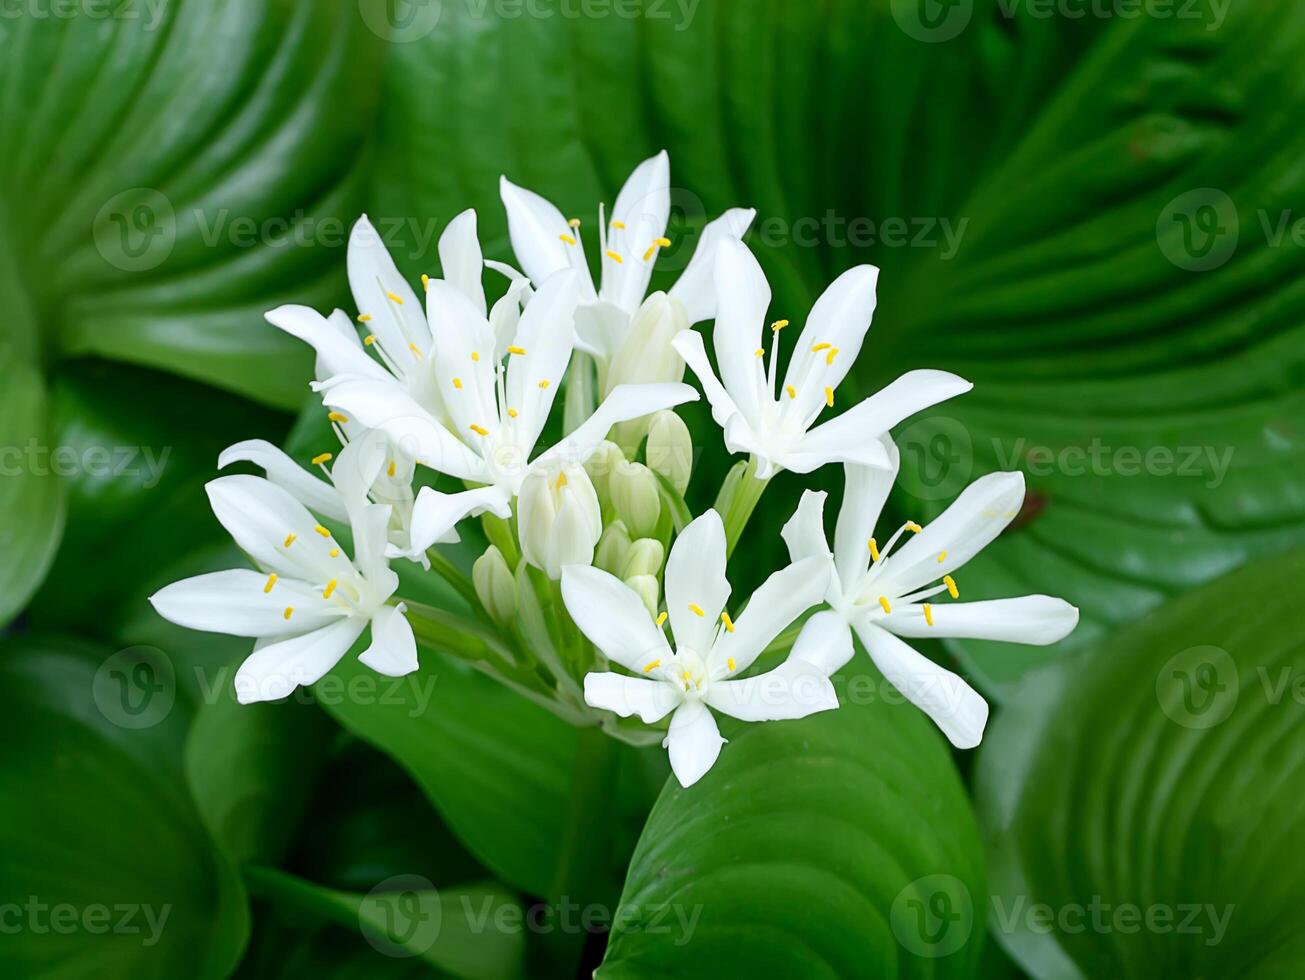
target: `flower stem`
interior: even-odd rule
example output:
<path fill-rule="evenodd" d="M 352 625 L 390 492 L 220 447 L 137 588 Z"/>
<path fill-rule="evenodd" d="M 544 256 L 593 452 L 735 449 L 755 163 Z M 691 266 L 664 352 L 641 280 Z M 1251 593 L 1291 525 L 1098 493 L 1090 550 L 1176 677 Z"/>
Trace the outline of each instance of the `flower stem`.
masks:
<path fill-rule="evenodd" d="M 755 457 L 751 457 L 729 496 L 723 520 L 726 537 L 726 549 L 727 557 L 731 555 L 761 497 L 769 482 L 769 478 L 761 479 L 756 476 L 757 464 Z"/>
<path fill-rule="evenodd" d="M 453 562 L 433 547 L 426 552 L 433 570 L 450 585 L 454 588 L 473 610 L 479 610 L 480 604 L 473 583 Z"/>

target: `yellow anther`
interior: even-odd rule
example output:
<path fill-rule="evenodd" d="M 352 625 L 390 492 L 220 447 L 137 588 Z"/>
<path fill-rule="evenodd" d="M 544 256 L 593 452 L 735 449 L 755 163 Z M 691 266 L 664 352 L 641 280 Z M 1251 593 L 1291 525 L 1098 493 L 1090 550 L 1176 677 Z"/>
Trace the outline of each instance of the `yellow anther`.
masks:
<path fill-rule="evenodd" d="M 735 632 L 735 627 L 733 622 L 727 612 L 722 611 L 721 618 L 727 632 L 731 633 Z"/>
<path fill-rule="evenodd" d="M 643 261 L 648 262 L 654 257 L 657 249 L 655 245 L 648 248 L 643 255 Z"/>
<path fill-rule="evenodd" d="M 357 318 L 358 322 L 365 323 L 371 321 L 372 317 L 370 314 L 359 314 Z"/>
<path fill-rule="evenodd" d="M 269 576 L 263 590 L 265 594 L 270 593 L 278 578 L 277 574 L 273 573 L 269 575 Z"/>
<path fill-rule="evenodd" d="M 625 222 L 617 220 L 613 220 L 612 227 L 616 229 L 623 230 L 627 227 Z"/>
<path fill-rule="evenodd" d="M 793 385 L 786 385 L 785 389 L 791 399 L 796 399 L 796 391 Z"/>
<path fill-rule="evenodd" d="M 320 465 L 331 460 L 333 456 L 331 452 L 326 452 L 313 457 L 311 461 L 313 465 Z"/>
<path fill-rule="evenodd" d="M 508 407 L 507 412 L 510 418 L 517 418 L 519 414 L 515 408 Z"/>
<path fill-rule="evenodd" d="M 338 558 L 340 555 L 340 549 L 336 548 L 332 548 L 328 555 L 332 558 Z"/>
<path fill-rule="evenodd" d="M 474 362 L 479 362 L 480 356 L 476 350 L 471 353 L 471 360 Z"/>
<path fill-rule="evenodd" d="M 482 426 L 473 423 L 469 426 L 470 430 L 481 436 L 486 436 L 489 434 L 487 429 Z"/>
<path fill-rule="evenodd" d="M 428 290 L 430 280 L 428 275 L 423 273 L 421 276 L 422 286 L 423 284 L 423 289 Z"/>
<path fill-rule="evenodd" d="M 690 603 L 688 606 L 689 610 L 699 617 L 705 617 L 705 612 L 697 603 Z"/>
<path fill-rule="evenodd" d="M 886 614 L 890 614 L 892 610 L 888 599 L 884 596 L 880 596 L 878 601 Z"/>
<path fill-rule="evenodd" d="M 330 538 L 331 532 L 327 528 L 320 524 L 316 524 L 315 527 L 315 531 L 320 535 L 326 538 Z"/>
<path fill-rule="evenodd" d="M 772 331 L 778 331 L 789 325 L 790 320 L 782 319 L 774 322 L 771 326 Z"/>
<path fill-rule="evenodd" d="M 833 388 L 827 386 L 825 389 L 825 402 L 828 407 L 833 407 L 834 403 L 834 392 Z"/>
<path fill-rule="evenodd" d="M 396 461 L 392 460 L 388 463 L 387 473 L 390 478 L 394 478 L 397 471 Z"/>
<path fill-rule="evenodd" d="M 556 479 L 555 488 L 560 491 L 564 487 L 568 485 L 568 480 L 565 471 L 559 471 L 557 481 Z"/>
<path fill-rule="evenodd" d="M 549 380 L 545 379 L 538 382 L 538 386 L 540 389 L 544 389 L 548 388 L 550 384 Z"/>
<path fill-rule="evenodd" d="M 288 534 L 283 543 L 283 547 L 290 547 L 297 538 L 297 535 L 293 533 Z"/>
<path fill-rule="evenodd" d="M 559 239 L 566 244 L 573 246 L 577 244 L 576 238 L 569 234 L 564 233 L 559 235 Z"/>
<path fill-rule="evenodd" d="M 826 356 L 826 362 L 827 366 L 832 364 L 840 349 L 835 347 L 829 350 Z"/>
<path fill-rule="evenodd" d="M 682 679 L 686 684 L 692 681 L 692 677 L 691 672 L 685 669 L 682 673 Z"/>
<path fill-rule="evenodd" d="M 526 355 L 526 349 L 519 346 L 512 345 L 507 347 L 507 353 L 515 355 Z"/>
<path fill-rule="evenodd" d="M 409 349 L 416 359 L 420 360 L 424 356 L 422 350 L 413 342 L 409 342 Z"/>
<path fill-rule="evenodd" d="M 812 346 L 811 352 L 818 353 L 824 350 L 829 350 L 833 345 L 825 341 Z"/>
<path fill-rule="evenodd" d="M 928 626 L 933 626 L 934 624 L 931 607 L 930 603 L 923 603 L 922 605 L 924 617 Z"/>
<path fill-rule="evenodd" d="M 947 550 L 942 550 L 937 557 L 938 564 L 945 561 L 947 554 Z"/>
<path fill-rule="evenodd" d="M 645 253 L 643 258 L 645 262 L 651 260 L 659 247 L 662 248 L 670 247 L 671 242 L 668 238 L 662 237 L 654 240 Z"/>
<path fill-rule="evenodd" d="M 623 264 L 624 260 L 620 254 L 612 250 L 607 250 L 605 254 L 609 258 L 615 261 L 619 264 Z"/>
<path fill-rule="evenodd" d="M 454 377 L 452 380 L 452 384 L 456 390 L 463 390 L 463 384 L 460 378 Z"/>
<path fill-rule="evenodd" d="M 374 344 L 377 340 L 376 334 L 370 334 L 365 337 L 363 342 L 365 346 L 370 346 Z"/>
<path fill-rule="evenodd" d="M 872 537 L 868 540 L 868 545 L 873 562 L 878 562 L 880 559 L 880 555 L 877 546 L 876 539 Z"/>
<path fill-rule="evenodd" d="M 647 664 L 641 671 L 646 674 L 660 666 L 660 660 L 654 660 Z"/>
<path fill-rule="evenodd" d="M 655 620 L 655 624 L 660 627 L 664 624 L 669 614 L 665 611 L 662 611 Z"/>
<path fill-rule="evenodd" d="M 283 616 L 286 621 L 290 620 L 292 616 L 294 611 L 294 607 L 286 607 L 284 611 Z"/>
<path fill-rule="evenodd" d="M 727 659 L 727 667 L 730 672 L 734 672 L 737 668 L 736 665 L 736 661 L 732 657 Z"/>
<path fill-rule="evenodd" d="M 404 301 L 401 297 L 396 294 L 392 292 L 387 292 L 386 294 L 388 298 L 397 304 L 402 305 Z"/>
<path fill-rule="evenodd" d="M 339 423 L 347 423 L 350 419 L 341 413 L 336 411 L 332 411 L 328 413 L 328 420 Z"/>
<path fill-rule="evenodd" d="M 755 352 L 754 351 L 755 356 L 759 358 L 764 356 L 765 352 L 764 348 L 757 348 Z"/>
<path fill-rule="evenodd" d="M 574 229 L 581 227 L 581 220 L 577 218 L 573 218 L 568 221 L 568 226 Z"/>
<path fill-rule="evenodd" d="M 956 584 L 952 576 L 948 575 L 943 577 L 943 581 L 947 588 L 951 598 L 955 599 L 959 598 L 959 592 Z"/>
<path fill-rule="evenodd" d="M 322 595 L 324 599 L 330 599 L 338 584 L 338 580 L 332 579 L 327 584 Z"/>
<path fill-rule="evenodd" d="M 922 529 L 921 525 L 913 521 L 907 521 L 905 525 L 905 529 L 910 531 L 913 533 L 920 533 Z"/>

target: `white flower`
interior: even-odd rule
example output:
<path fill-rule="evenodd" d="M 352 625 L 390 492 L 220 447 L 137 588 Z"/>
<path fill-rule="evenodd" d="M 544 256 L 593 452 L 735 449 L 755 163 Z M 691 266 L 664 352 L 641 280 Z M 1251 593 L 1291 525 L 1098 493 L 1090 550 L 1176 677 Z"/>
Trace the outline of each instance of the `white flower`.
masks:
<path fill-rule="evenodd" d="M 532 466 L 524 481 L 520 493 L 518 509 L 519 533 L 523 557 L 531 564 L 542 570 L 553 580 L 559 579 L 565 566 L 573 564 L 591 564 L 602 529 L 601 509 L 596 492 L 585 469 L 581 465 L 567 464 L 552 466 Z"/>
<path fill-rule="evenodd" d="M 845 626 L 818 616 L 811 621 L 786 662 L 765 674 L 738 680 L 771 641 L 799 615 L 824 597 L 829 577 L 829 564 L 823 557 L 801 561 L 771 575 L 756 592 L 735 622 L 725 610 L 731 587 L 725 577 L 725 538 L 721 517 L 711 509 L 688 525 L 674 542 L 665 571 L 666 612 L 654 623 L 638 594 L 615 577 L 596 568 L 573 564 L 562 571 L 562 595 L 575 624 L 606 657 L 633 673 L 590 672 L 583 682 L 587 704 L 626 716 L 636 714 L 649 725 L 674 712 L 665 741 L 673 770 L 683 787 L 693 784 L 714 764 L 723 742 L 710 708 L 745 721 L 793 719 L 838 706 L 826 672 L 817 667 L 819 659 L 838 660 L 843 651 L 823 649 L 828 643 L 850 645 Z M 673 649 L 660 626 L 668 614 L 675 639 Z"/>
<path fill-rule="evenodd" d="M 887 465 L 879 436 L 907 417 L 938 402 L 970 390 L 971 384 L 955 375 L 937 370 L 912 370 L 841 415 L 812 429 L 817 418 L 834 404 L 836 390 L 857 357 L 873 316 L 878 269 L 868 265 L 854 267 L 835 280 L 816 302 L 795 347 L 781 384 L 778 377 L 778 332 L 789 321 L 779 320 L 762 337 L 772 292 L 756 259 L 741 242 L 724 242 L 717 253 L 715 275 L 719 306 L 713 336 L 720 377 L 711 369 L 701 336 L 691 330 L 680 333 L 674 340 L 675 347 L 699 379 L 731 452 L 751 452 L 758 460 L 758 477 L 765 479 L 781 468 L 804 474 L 833 461 Z M 764 344 L 771 344 L 767 362 Z"/>
<path fill-rule="evenodd" d="M 500 183 L 514 254 L 527 275 L 538 284 L 560 270 L 573 269 L 580 278 L 580 303 L 576 318 L 577 347 L 595 358 L 605 394 L 621 383 L 679 381 L 685 364 L 669 345 L 676 332 L 715 315 L 714 258 L 720 241 L 741 239 L 756 213 L 750 209 L 731 209 L 704 228 L 690 263 L 668 292 L 645 297 L 659 251 L 672 243 L 665 237 L 671 203 L 669 159 L 665 151 L 638 164 L 618 194 L 609 222 L 599 221 L 601 281 L 595 289 L 585 257 L 579 219 L 568 221 L 551 202 L 502 178 Z"/>
<path fill-rule="evenodd" d="M 398 577 L 389 567 L 385 556 L 389 506 L 364 503 L 347 494 L 355 552 L 352 561 L 329 530 L 283 487 L 251 474 L 217 478 L 206 487 L 215 516 L 260 569 L 236 569 L 200 575 L 167 586 L 150 598 L 155 609 L 166 619 L 192 629 L 256 638 L 255 650 L 236 672 L 235 687 L 240 703 L 281 699 L 300 685 L 314 684 L 339 661 L 369 625 L 372 642 L 359 659 L 375 671 L 390 676 L 404 676 L 418 667 L 415 639 L 402 605 L 386 605 L 398 586 Z"/>
<path fill-rule="evenodd" d="M 883 439 L 889 469 L 847 465 L 843 504 L 838 516 L 832 556 L 827 544 L 823 523 L 824 492 L 805 491 L 798 508 L 782 532 L 793 561 L 822 557 L 833 567 L 828 597 L 831 606 L 856 632 L 882 674 L 931 717 L 954 745 L 968 749 L 980 743 L 988 715 L 988 705 L 964 680 L 922 656 L 897 637 L 961 637 L 1045 645 L 1063 639 L 1078 623 L 1078 610 L 1062 599 L 1041 595 L 972 602 L 931 602 L 937 596 L 959 597 L 959 588 L 952 574 L 992 541 L 1019 512 L 1024 496 L 1024 479 L 1019 472 L 989 474 L 970 485 L 941 515 L 925 527 L 909 522 L 885 539 L 874 538 L 874 527 L 897 473 L 899 456 L 890 439 Z M 832 673 L 842 664 L 821 661 L 820 666 Z"/>

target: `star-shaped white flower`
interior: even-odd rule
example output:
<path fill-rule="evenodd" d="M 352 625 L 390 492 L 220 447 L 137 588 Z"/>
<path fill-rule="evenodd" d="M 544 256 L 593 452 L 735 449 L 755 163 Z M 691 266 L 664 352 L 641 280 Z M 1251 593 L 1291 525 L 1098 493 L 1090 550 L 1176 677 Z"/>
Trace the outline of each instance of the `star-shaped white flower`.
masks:
<path fill-rule="evenodd" d="M 371 643 L 359 660 L 386 676 L 404 676 L 418 667 L 415 639 L 402 605 L 386 605 L 398 586 L 398 577 L 388 565 L 386 554 L 390 507 L 364 501 L 370 475 L 359 471 L 355 481 L 337 480 L 336 497 L 322 491 L 319 502 L 346 506 L 355 547 L 352 560 L 332 534 L 290 492 L 267 479 L 250 475 L 224 476 L 206 485 L 215 516 L 257 567 L 204 574 L 169 585 L 151 597 L 151 604 L 165 619 L 192 629 L 256 638 L 253 654 L 240 666 L 234 682 L 241 703 L 280 699 L 299 686 L 315 683 L 340 660 L 367 627 L 371 627 Z M 354 469 L 345 458 L 345 465 L 352 476 Z"/>
<path fill-rule="evenodd" d="M 780 468 L 805 474 L 829 462 L 851 462 L 883 466 L 886 462 L 879 436 L 910 415 L 950 397 L 967 392 L 973 385 L 956 375 L 936 370 L 912 370 L 839 416 L 812 428 L 819 416 L 834 406 L 835 392 L 856 359 L 873 316 L 878 269 L 868 265 L 858 266 L 841 275 L 818 299 L 800 335 L 781 384 L 778 375 L 778 333 L 789 321 L 781 320 L 764 329 L 772 291 L 753 254 L 740 242 L 723 242 L 717 252 L 715 270 L 718 306 L 713 338 L 720 378 L 709 363 L 700 334 L 686 330 L 675 337 L 674 346 L 699 379 L 731 452 L 749 452 L 758 459 L 758 478 L 766 479 Z"/>
<path fill-rule="evenodd" d="M 584 634 L 609 659 L 631 673 L 589 672 L 584 681 L 586 703 L 625 716 L 635 714 L 651 725 L 674 711 L 665 741 L 673 771 L 683 786 L 692 785 L 713 766 L 723 742 L 710 708 L 745 721 L 793 719 L 838 706 L 834 689 L 818 662 L 850 657 L 850 638 L 840 622 L 813 616 L 789 659 L 768 673 L 739 680 L 771 641 L 797 617 L 824 597 L 829 577 L 829 562 L 819 557 L 798 562 L 768 577 L 735 621 L 725 609 L 731 590 L 725 575 L 726 558 L 724 528 L 720 516 L 711 509 L 689 524 L 674 542 L 665 570 L 666 612 L 654 623 L 638 594 L 615 577 L 596 568 L 573 564 L 562 569 L 562 593 L 569 614 Z M 673 648 L 661 627 L 668 615 L 675 637 Z"/>
<path fill-rule="evenodd" d="M 898 471 L 899 455 L 888 437 L 882 439 L 889 468 L 847 465 L 843 504 L 838 515 L 832 555 L 828 547 L 823 522 L 825 492 L 806 491 L 782 533 L 794 561 L 823 557 L 833 569 L 827 599 L 834 610 L 854 629 L 882 674 L 932 719 L 956 747 L 971 748 L 980 743 L 988 715 L 988 704 L 962 679 L 919 654 L 899 638 L 958 637 L 1046 645 L 1064 638 L 1078 623 L 1078 609 L 1061 599 L 1043 595 L 970 602 L 933 602 L 935 598 L 960 596 L 953 574 L 1000 534 L 1020 510 L 1024 495 L 1024 477 L 1018 472 L 992 473 L 974 482 L 935 520 L 923 527 L 910 521 L 886 538 L 875 538 L 874 528 Z M 833 673 L 841 664 L 821 661 L 819 666 Z"/>
<path fill-rule="evenodd" d="M 503 177 L 499 183 L 514 253 L 526 274 L 538 284 L 560 270 L 575 269 L 581 283 L 576 325 L 578 348 L 596 358 L 604 393 L 623 382 L 680 381 L 684 365 L 669 343 L 677 331 L 715 316 L 714 259 L 719 242 L 741 239 L 756 214 L 752 209 L 731 209 L 704 227 L 693 255 L 677 282 L 666 292 L 645 297 L 659 252 L 672 244 L 665 236 L 671 205 L 669 157 L 664 151 L 636 166 L 619 193 L 608 222 L 599 221 L 601 280 L 595 289 L 585 256 L 580 220 L 567 220 L 551 202 Z"/>

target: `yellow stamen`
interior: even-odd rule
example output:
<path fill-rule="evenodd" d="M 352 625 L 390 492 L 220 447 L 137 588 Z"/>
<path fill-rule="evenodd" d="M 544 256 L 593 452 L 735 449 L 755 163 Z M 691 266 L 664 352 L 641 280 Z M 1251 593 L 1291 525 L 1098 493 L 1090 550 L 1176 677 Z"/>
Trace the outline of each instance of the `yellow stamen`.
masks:
<path fill-rule="evenodd" d="M 463 384 L 460 378 L 454 377 L 452 380 L 452 384 L 456 390 L 462 390 Z"/>
<path fill-rule="evenodd" d="M 263 591 L 265 594 L 270 593 L 278 578 L 277 574 L 271 573 L 268 578 Z"/>
<path fill-rule="evenodd" d="M 515 408 L 509 407 L 507 411 L 510 418 L 517 418 L 519 413 Z"/>
<path fill-rule="evenodd" d="M 892 610 L 889 602 L 886 597 L 880 596 L 878 601 L 886 614 L 890 614 Z"/>
<path fill-rule="evenodd" d="M 424 356 L 420 348 L 414 343 L 410 342 L 408 346 L 415 358 L 419 360 Z"/>
<path fill-rule="evenodd" d="M 796 399 L 796 391 L 793 385 L 786 385 L 786 391 L 791 399 Z"/>
<path fill-rule="evenodd" d="M 294 607 L 286 607 L 283 614 L 285 620 L 290 620 L 294 611 Z"/>
<path fill-rule="evenodd" d="M 545 389 L 549 387 L 550 383 L 547 379 L 539 381 L 537 386 L 541 389 Z"/>
<path fill-rule="evenodd" d="M 375 334 L 370 334 L 365 337 L 363 342 L 365 346 L 371 346 L 378 340 Z"/>
<path fill-rule="evenodd" d="M 574 229 L 581 227 L 581 220 L 577 218 L 573 218 L 568 221 L 568 226 Z"/>
<path fill-rule="evenodd" d="M 527 350 L 521 347 L 513 345 L 507 347 L 507 353 L 515 355 L 525 355 Z"/>
<path fill-rule="evenodd" d="M 328 413 L 328 420 L 339 423 L 346 423 L 350 420 L 348 417 L 336 411 L 332 411 Z"/>
<path fill-rule="evenodd" d="M 931 607 L 929 603 L 922 604 L 924 618 L 929 626 L 933 626 L 934 624 Z"/>
<path fill-rule="evenodd" d="M 469 427 L 472 431 L 481 436 L 486 436 L 489 434 L 487 429 L 477 424 L 472 423 Z"/>
<path fill-rule="evenodd" d="M 283 543 L 283 546 L 287 548 L 291 546 L 296 539 L 297 541 L 297 535 L 293 533 L 288 534 Z"/>
<path fill-rule="evenodd" d="M 560 471 L 555 485 L 556 489 L 559 490 L 568 485 L 568 480 L 565 471 Z"/>
<path fill-rule="evenodd" d="M 829 350 L 832 346 L 832 344 L 825 342 L 815 344 L 811 349 L 811 352 L 818 353 L 824 350 Z"/>
<path fill-rule="evenodd" d="M 337 586 L 338 582 L 336 579 L 332 579 L 327 584 L 322 595 L 324 599 L 329 599 L 333 593 Z"/>
<path fill-rule="evenodd" d="M 764 348 L 757 348 L 755 352 L 755 356 L 759 358 L 764 356 L 765 352 Z"/>
<path fill-rule="evenodd" d="M 332 453 L 326 452 L 313 457 L 311 461 L 313 465 L 320 465 L 331 460 L 333 455 Z"/>
<path fill-rule="evenodd" d="M 689 610 L 699 617 L 705 617 L 705 612 L 697 603 L 690 603 L 688 606 Z"/>
<path fill-rule="evenodd" d="M 671 246 L 671 240 L 664 238 L 655 239 L 644 254 L 643 258 L 645 262 L 650 261 L 654 256 L 659 247 L 665 248 Z"/>
<path fill-rule="evenodd" d="M 612 228 L 623 230 L 627 228 L 626 223 L 615 219 L 612 223 Z"/>
<path fill-rule="evenodd" d="M 789 325 L 790 320 L 782 319 L 774 322 L 771 326 L 772 331 L 778 331 Z"/>
<path fill-rule="evenodd" d="M 387 470 L 387 473 L 390 478 L 394 478 L 396 474 L 397 468 L 396 461 L 392 460 L 389 463 Z"/>
<path fill-rule="evenodd" d="M 947 555 L 947 551 L 945 550 L 940 552 L 937 558 L 938 563 L 941 563 L 945 561 Z"/>
<path fill-rule="evenodd" d="M 660 627 L 664 624 L 667 618 L 668 614 L 665 610 L 658 615 L 655 621 L 656 625 Z"/>
<path fill-rule="evenodd" d="M 429 290 L 429 284 L 430 280 L 428 275 L 423 273 L 421 276 L 422 285 L 425 290 Z"/>
<path fill-rule="evenodd" d="M 692 681 L 692 674 L 687 670 L 682 671 L 682 677 L 683 681 L 687 684 Z"/>
<path fill-rule="evenodd" d="M 616 252 L 608 249 L 605 254 L 609 258 L 615 261 L 619 264 L 623 264 L 624 260 L 622 256 Z"/>
<path fill-rule="evenodd" d="M 827 366 L 832 365 L 833 361 L 841 349 L 835 347 L 830 349 L 826 357 L 826 362 Z"/>
<path fill-rule="evenodd" d="M 654 660 L 647 664 L 641 671 L 646 674 L 660 666 L 660 660 Z"/>
<path fill-rule="evenodd" d="M 387 297 L 391 300 L 397 304 L 402 305 L 404 301 L 401 297 L 396 294 L 392 292 L 387 292 Z"/>
<path fill-rule="evenodd" d="M 907 521 L 905 525 L 906 529 L 914 533 L 920 533 L 922 530 L 922 526 L 913 521 Z"/>
<path fill-rule="evenodd" d="M 478 352 L 474 351 L 471 354 L 471 360 L 474 362 L 479 362 L 480 356 Z"/>
<path fill-rule="evenodd" d="M 947 588 L 951 598 L 955 599 L 959 598 L 959 592 L 955 582 L 952 576 L 948 575 L 943 577 L 943 581 Z"/>
<path fill-rule="evenodd" d="M 721 615 L 721 619 L 725 627 L 727 632 L 731 633 L 735 632 L 735 628 L 733 622 L 727 612 L 722 611 Z"/>
<path fill-rule="evenodd" d="M 727 659 L 727 666 L 729 671 L 733 673 L 736 669 L 736 661 L 732 657 Z"/>
<path fill-rule="evenodd" d="M 559 235 L 559 239 L 566 244 L 573 246 L 577 244 L 577 240 L 571 235 L 563 233 Z"/>
<path fill-rule="evenodd" d="M 825 389 L 825 399 L 827 407 L 833 407 L 834 403 L 834 393 L 833 388 L 827 386 Z"/>
<path fill-rule="evenodd" d="M 359 314 L 357 318 L 358 322 L 365 323 L 371 321 L 372 317 L 370 314 Z"/>
<path fill-rule="evenodd" d="M 875 538 L 870 538 L 868 544 L 871 555 L 874 562 L 879 562 L 880 557 Z"/>
<path fill-rule="evenodd" d="M 329 539 L 331 533 L 328 529 L 320 524 L 316 524 L 315 527 L 315 531 L 320 535 Z"/>
<path fill-rule="evenodd" d="M 338 558 L 340 555 L 340 549 L 336 548 L 332 548 L 328 555 L 332 558 Z"/>

